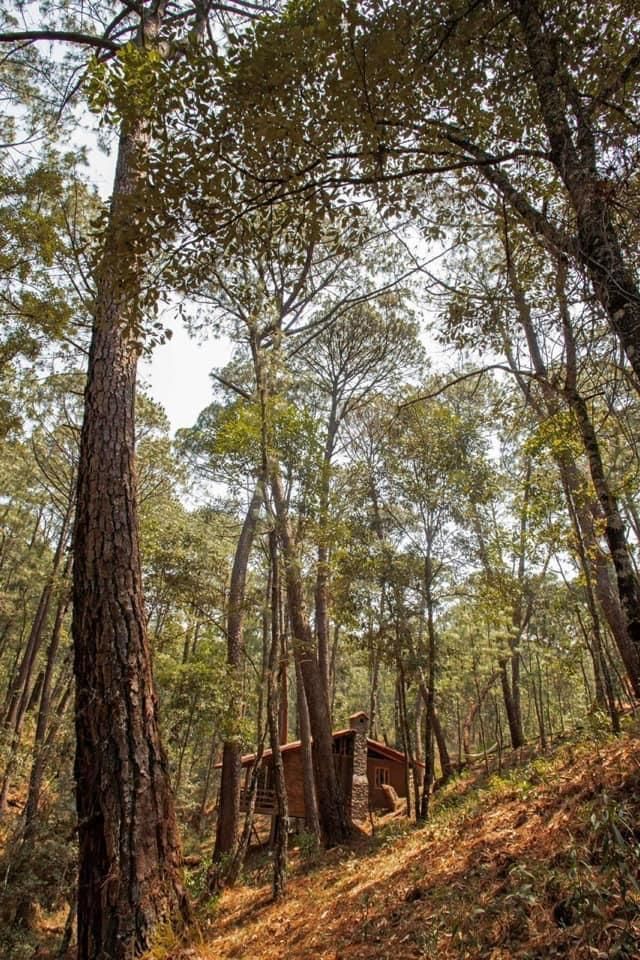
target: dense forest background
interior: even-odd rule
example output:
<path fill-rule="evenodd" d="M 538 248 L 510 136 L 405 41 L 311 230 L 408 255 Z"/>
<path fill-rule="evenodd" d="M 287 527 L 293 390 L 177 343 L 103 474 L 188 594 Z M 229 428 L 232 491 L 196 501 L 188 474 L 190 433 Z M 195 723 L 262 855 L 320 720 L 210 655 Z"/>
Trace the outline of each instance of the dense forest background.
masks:
<path fill-rule="evenodd" d="M 157 922 L 189 913 L 177 841 L 207 843 L 211 855 L 193 883 L 212 892 L 238 878 L 250 833 L 238 810 L 240 754 L 272 748 L 297 738 L 308 748 L 308 841 L 332 846 L 352 833 L 337 795 L 329 734 L 357 710 L 367 711 L 373 737 L 403 750 L 413 774 L 406 814 L 426 821 L 433 791 L 468 764 L 495 762 L 533 742 L 544 748 L 576 727 L 618 730 L 640 694 L 640 642 L 638 393 L 640 386 L 638 18 L 634 3 L 420 2 L 154 3 L 5 4 L 0 18 L 0 474 L 0 836 L 2 840 L 3 956 L 33 956 L 43 914 L 64 911 L 67 950 L 77 908 L 79 957 L 132 957 L 149 946 Z M 211 373 L 211 400 L 192 425 L 172 435 L 164 410 L 135 385 L 138 359 L 168 340 L 177 317 L 192 333 L 229 337 L 233 359 Z M 285 893 L 288 813 L 279 780 L 274 896 Z M 118 156 L 112 197 L 101 199 L 92 167 L 97 142 Z"/>

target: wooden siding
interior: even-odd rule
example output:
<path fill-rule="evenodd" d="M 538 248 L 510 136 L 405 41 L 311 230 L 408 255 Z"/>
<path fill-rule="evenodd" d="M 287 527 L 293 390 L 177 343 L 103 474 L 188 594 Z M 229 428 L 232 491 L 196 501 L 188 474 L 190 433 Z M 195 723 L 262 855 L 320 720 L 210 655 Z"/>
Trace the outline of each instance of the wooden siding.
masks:
<path fill-rule="evenodd" d="M 367 754 L 367 778 L 369 782 L 369 803 L 372 809 L 383 809 L 386 805 L 383 791 L 376 786 L 376 769 L 380 768 L 387 771 L 387 781 L 400 797 L 406 797 L 405 765 L 403 760 L 376 751 L 375 746 L 369 744 Z M 282 755 L 283 760 L 290 816 L 300 818 L 305 817 L 302 750 L 294 747 L 284 751 Z M 344 795 L 345 804 L 350 808 L 353 771 L 353 761 L 352 748 L 348 737 L 340 737 L 340 741 L 336 738 L 334 760 Z M 275 800 L 271 756 L 263 758 L 256 807 L 256 813 L 268 815 L 275 813 Z M 245 782 L 241 797 L 241 809 L 246 811 L 246 792 L 248 788 L 250 776 L 250 765 L 245 766 Z"/>
<path fill-rule="evenodd" d="M 367 776 L 369 783 L 369 800 L 372 810 L 385 808 L 385 799 L 383 791 L 376 787 L 376 769 L 380 768 L 388 771 L 388 782 L 400 797 L 406 797 L 405 763 L 380 755 L 374 755 L 374 751 L 370 748 L 368 752 L 367 763 Z"/>

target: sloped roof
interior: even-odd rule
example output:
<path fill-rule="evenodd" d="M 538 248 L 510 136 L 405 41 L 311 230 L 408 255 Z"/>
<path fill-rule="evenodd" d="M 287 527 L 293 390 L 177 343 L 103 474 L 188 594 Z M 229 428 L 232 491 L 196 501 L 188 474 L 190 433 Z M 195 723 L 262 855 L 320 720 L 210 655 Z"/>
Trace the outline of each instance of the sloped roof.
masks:
<path fill-rule="evenodd" d="M 374 750 L 386 758 L 401 763 L 405 763 L 405 754 L 400 751 L 388 746 L 384 743 L 367 737 L 367 746 L 368 750 Z M 303 744 L 299 739 L 282 745 L 280 749 L 282 753 L 293 751 L 300 749 Z M 355 733 L 351 728 L 346 728 L 338 731 L 334 731 L 332 735 L 334 739 L 340 738 Z M 241 756 L 241 762 L 242 766 L 246 766 L 255 761 L 256 757 L 256 752 Z M 262 754 L 262 760 L 270 758 L 272 754 L 272 749 L 265 749 Z M 222 760 L 214 765 L 214 769 L 220 769 L 222 766 Z M 424 767 L 423 763 L 417 762 L 418 766 Z"/>

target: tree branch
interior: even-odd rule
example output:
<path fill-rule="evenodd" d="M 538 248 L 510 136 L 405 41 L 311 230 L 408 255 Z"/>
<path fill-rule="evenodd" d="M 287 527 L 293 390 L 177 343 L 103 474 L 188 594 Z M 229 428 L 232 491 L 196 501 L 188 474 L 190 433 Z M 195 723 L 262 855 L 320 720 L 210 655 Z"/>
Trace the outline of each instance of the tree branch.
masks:
<path fill-rule="evenodd" d="M 116 52 L 120 49 L 120 45 L 108 39 L 89 34 L 71 31 L 43 30 L 28 30 L 30 31 L 10 32 L 0 33 L 0 43 L 7 43 L 25 41 L 31 42 L 43 40 L 74 43 L 91 47 L 110 50 Z"/>

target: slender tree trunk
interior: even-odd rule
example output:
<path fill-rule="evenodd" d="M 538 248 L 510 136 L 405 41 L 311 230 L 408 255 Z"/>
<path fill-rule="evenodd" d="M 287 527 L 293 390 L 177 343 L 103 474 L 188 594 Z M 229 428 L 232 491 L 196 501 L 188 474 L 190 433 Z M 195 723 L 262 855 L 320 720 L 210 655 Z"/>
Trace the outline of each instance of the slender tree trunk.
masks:
<path fill-rule="evenodd" d="M 312 634 L 307 615 L 299 562 L 288 516 L 282 481 L 277 468 L 272 465 L 270 480 L 278 522 L 278 531 L 283 553 L 290 620 L 293 636 L 294 655 L 299 663 L 307 702 L 313 739 L 315 776 L 319 818 L 324 842 L 328 846 L 333 846 L 349 839 L 352 834 L 352 828 L 333 761 L 333 741 L 327 692 L 315 653 Z"/>
<path fill-rule="evenodd" d="M 24 720 L 33 695 L 32 680 L 36 659 L 44 637 L 47 617 L 62 557 L 67 544 L 73 506 L 73 496 L 70 496 L 60 532 L 50 574 L 42 591 L 20 668 L 15 675 L 13 688 L 4 720 L 11 733 L 7 763 L 4 769 L 0 789 L 0 819 L 6 814 L 9 790 L 17 764 Z M 70 557 L 65 565 L 65 578 L 69 571 Z M 60 600 L 56 620 L 60 610 Z"/>
<path fill-rule="evenodd" d="M 51 718 L 52 686 L 53 673 L 57 664 L 57 656 L 61 637 L 63 621 L 70 601 L 70 591 L 66 590 L 58 603 L 43 678 L 34 744 L 34 752 L 24 813 L 24 823 L 22 835 L 22 845 L 27 848 L 35 844 L 40 798 L 46 765 L 54 739 L 54 735 L 64 714 L 65 703 L 61 712 Z M 28 926 L 34 910 L 33 901 L 25 898 L 18 904 L 15 917 L 18 925 Z M 68 663 L 62 666 L 63 672 Z"/>
<path fill-rule="evenodd" d="M 256 484 L 242 527 L 236 548 L 231 576 L 228 601 L 227 630 L 227 661 L 234 689 L 238 689 L 244 654 L 243 628 L 246 579 L 249 560 L 264 496 L 263 482 L 261 478 Z M 241 770 L 241 742 L 237 734 L 225 740 L 223 748 L 220 796 L 213 861 L 219 865 L 231 860 L 238 838 L 240 816 Z M 234 700 L 235 708 L 234 725 L 236 728 L 241 720 L 241 703 L 239 697 Z M 224 870 L 220 869 L 218 883 L 224 884 Z"/>
<path fill-rule="evenodd" d="M 212 772 L 214 767 L 216 751 L 218 746 L 218 739 L 215 733 L 211 737 L 207 763 L 207 769 L 203 786 L 197 819 L 197 831 L 202 832 L 204 825 L 211 781 Z"/>
<path fill-rule="evenodd" d="M 481 687 L 476 683 L 477 691 L 477 695 L 468 708 L 462 724 L 462 753 L 467 764 L 471 756 L 471 740 L 473 724 L 481 709 L 484 701 L 493 686 L 500 676 L 500 670 L 490 676 Z"/>
<path fill-rule="evenodd" d="M 282 593 L 279 582 L 280 599 L 279 601 L 280 621 L 282 625 L 281 637 L 280 660 L 278 673 L 279 697 L 278 727 L 280 744 L 285 746 L 288 741 L 289 719 L 288 661 L 288 642 L 287 631 L 281 599 Z"/>
<path fill-rule="evenodd" d="M 319 668 L 329 697 L 330 681 L 329 625 L 329 506 L 331 471 L 331 464 L 337 429 L 335 398 L 331 406 L 324 451 L 320 485 L 319 521 L 315 590 L 315 626 L 317 642 Z"/>
<path fill-rule="evenodd" d="M 433 717 L 432 721 L 435 740 L 438 750 L 442 781 L 443 783 L 449 780 L 453 774 L 453 767 L 450 756 L 443 727 L 440 718 L 438 710 L 434 707 Z"/>
<path fill-rule="evenodd" d="M 286 890 L 287 858 L 289 823 L 288 804 L 283 760 L 280 742 L 280 731 L 278 719 L 278 680 L 281 645 L 280 614 L 280 586 L 279 563 L 276 531 L 271 531 L 269 535 L 269 548 L 272 573 L 271 591 L 271 640 L 268 667 L 267 711 L 274 777 L 274 784 L 277 808 L 277 814 L 275 830 L 275 849 L 273 865 L 273 898 L 276 902 L 284 897 Z"/>
<path fill-rule="evenodd" d="M 9 702 L 4 719 L 4 726 L 17 732 L 21 725 L 29 702 L 32 676 L 36 659 L 42 643 L 51 601 L 56 579 L 67 544 L 73 506 L 73 496 L 69 496 L 66 512 L 63 518 L 50 572 L 41 593 L 24 654 L 19 667 L 14 677 L 8 698 Z"/>
<path fill-rule="evenodd" d="M 34 744 L 34 757 L 30 775 L 29 786 L 25 808 L 23 840 L 28 842 L 37 816 L 43 777 L 46 765 L 47 753 L 45 746 L 46 736 L 50 723 L 53 674 L 56 666 L 64 619 L 70 602 L 70 592 L 66 587 L 57 606 L 42 684 Z M 68 574 L 68 569 L 65 569 L 65 578 Z"/>
<path fill-rule="evenodd" d="M 550 158 L 566 189 L 576 220 L 579 243 L 576 256 L 580 265 L 590 279 L 596 296 L 608 316 L 610 325 L 622 345 L 640 385 L 640 293 L 632 270 L 625 262 L 613 215 L 613 208 L 608 199 L 598 168 L 593 121 L 589 113 L 589 102 L 576 87 L 568 67 L 563 61 L 559 40 L 546 26 L 539 8 L 528 0 L 510 0 L 511 9 L 520 23 L 538 97 L 542 119 L 547 131 Z"/>
<path fill-rule="evenodd" d="M 295 662 L 298 714 L 302 755 L 303 777 L 303 792 L 305 808 L 305 827 L 320 843 L 321 835 L 315 784 L 311 730 L 308 707 L 299 662 Z"/>
<path fill-rule="evenodd" d="M 578 389 L 576 349 L 568 304 L 566 300 L 565 287 L 566 266 L 559 262 L 558 269 L 557 291 L 567 358 L 567 374 L 564 392 L 576 419 L 589 464 L 592 481 L 604 517 L 606 538 L 615 571 L 619 597 L 626 621 L 628 635 L 633 651 L 626 647 L 620 651 L 631 677 L 640 675 L 640 586 L 635 573 L 624 524 L 617 500 L 612 491 L 605 472 L 598 439 L 585 401 Z M 640 325 L 640 313 L 637 321 Z M 640 352 L 637 358 L 640 364 Z"/>
<path fill-rule="evenodd" d="M 587 455 L 601 515 L 597 516 L 593 504 L 585 504 L 578 470 L 568 451 L 559 453 L 556 458 L 566 496 L 575 504 L 575 535 L 583 538 L 584 550 L 578 549 L 579 555 L 592 567 L 597 596 L 610 626 L 622 659 L 636 694 L 640 693 L 640 637 L 635 636 L 640 626 L 640 612 L 637 582 L 630 561 L 622 522 L 617 505 L 609 490 L 602 464 L 597 438 L 584 401 L 577 391 L 577 364 L 576 351 L 565 293 L 566 264 L 558 259 L 557 291 L 566 350 L 566 380 L 564 396 L 576 418 Z M 510 283 L 517 309 L 520 324 L 526 336 L 530 356 L 544 396 L 544 408 L 533 407 L 540 419 L 559 410 L 559 396 L 550 382 L 533 325 L 530 308 L 518 279 L 510 254 L 508 234 L 505 226 L 505 250 Z M 594 527 L 601 519 L 605 519 L 607 540 L 616 575 L 619 601 L 612 595 L 607 565 L 600 552 Z M 526 397 L 530 400 L 527 389 L 522 385 Z M 507 350 L 510 364 L 512 358 Z"/>
<path fill-rule="evenodd" d="M 513 749 L 517 749 L 524 744 L 524 740 L 519 716 L 516 709 L 511 686 L 508 674 L 508 660 L 502 657 L 499 662 L 500 678 L 505 708 L 509 729 L 511 744 Z"/>

